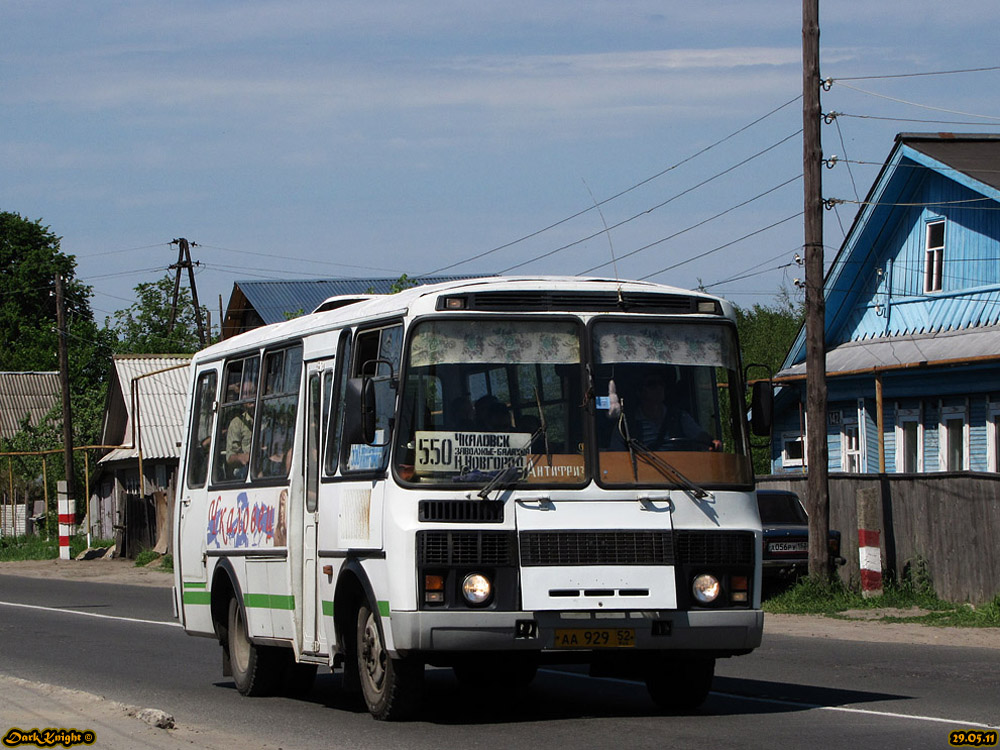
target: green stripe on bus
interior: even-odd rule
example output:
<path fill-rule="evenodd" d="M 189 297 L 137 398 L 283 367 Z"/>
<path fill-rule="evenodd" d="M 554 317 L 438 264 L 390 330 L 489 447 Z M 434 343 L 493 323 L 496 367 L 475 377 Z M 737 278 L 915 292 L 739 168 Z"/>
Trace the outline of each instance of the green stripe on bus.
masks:
<path fill-rule="evenodd" d="M 379 612 L 382 617 L 389 618 L 390 614 L 389 601 L 378 601 L 377 604 Z"/>
<path fill-rule="evenodd" d="M 294 610 L 295 606 L 294 596 L 286 595 L 256 594 L 244 594 L 244 603 L 245 607 L 263 608 L 283 610 Z"/>
<path fill-rule="evenodd" d="M 207 591 L 185 591 L 182 598 L 184 605 L 211 605 L 211 594 Z"/>
<path fill-rule="evenodd" d="M 334 602 L 327 600 L 322 600 L 322 612 L 323 616 L 327 616 L 332 617 L 334 612 Z"/>
<path fill-rule="evenodd" d="M 182 586 L 186 589 L 207 589 L 207 582 L 191 582 L 185 581 Z"/>

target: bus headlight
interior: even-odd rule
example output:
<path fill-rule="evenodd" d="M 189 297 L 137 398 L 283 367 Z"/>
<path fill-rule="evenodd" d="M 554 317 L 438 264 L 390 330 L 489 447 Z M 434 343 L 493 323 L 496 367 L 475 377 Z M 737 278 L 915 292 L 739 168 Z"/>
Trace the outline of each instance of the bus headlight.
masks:
<path fill-rule="evenodd" d="M 702 604 L 709 604 L 716 600 L 721 592 L 721 585 L 718 579 L 714 576 L 710 574 L 700 574 L 694 578 L 692 586 L 692 592 L 696 600 Z"/>
<path fill-rule="evenodd" d="M 475 605 L 479 605 L 483 604 L 490 599 L 492 592 L 492 585 L 490 580 L 485 575 L 477 573 L 473 573 L 466 576 L 462 585 L 462 592 L 464 597 L 469 604 Z"/>

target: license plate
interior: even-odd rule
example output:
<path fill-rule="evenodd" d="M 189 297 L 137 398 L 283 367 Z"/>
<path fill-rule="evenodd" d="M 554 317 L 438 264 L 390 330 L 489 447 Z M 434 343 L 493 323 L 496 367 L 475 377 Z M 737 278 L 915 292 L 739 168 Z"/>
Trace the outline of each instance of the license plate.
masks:
<path fill-rule="evenodd" d="M 630 648 L 635 646 L 635 628 L 572 628 L 570 629 L 555 629 L 554 648 Z"/>
<path fill-rule="evenodd" d="M 808 552 L 808 542 L 773 542 L 768 545 L 769 551 L 778 553 L 795 552 Z"/>

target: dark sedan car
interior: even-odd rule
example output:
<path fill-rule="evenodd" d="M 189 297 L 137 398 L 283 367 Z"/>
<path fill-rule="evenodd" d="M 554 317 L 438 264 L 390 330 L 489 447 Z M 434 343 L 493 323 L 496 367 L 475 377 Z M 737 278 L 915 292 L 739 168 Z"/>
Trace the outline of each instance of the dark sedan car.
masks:
<path fill-rule="evenodd" d="M 808 517 L 799 496 L 794 492 L 782 490 L 757 490 L 757 499 L 763 530 L 763 574 L 765 578 L 795 579 L 808 572 Z M 843 563 L 840 553 L 841 535 L 839 531 L 829 530 L 829 549 L 831 566 Z"/>

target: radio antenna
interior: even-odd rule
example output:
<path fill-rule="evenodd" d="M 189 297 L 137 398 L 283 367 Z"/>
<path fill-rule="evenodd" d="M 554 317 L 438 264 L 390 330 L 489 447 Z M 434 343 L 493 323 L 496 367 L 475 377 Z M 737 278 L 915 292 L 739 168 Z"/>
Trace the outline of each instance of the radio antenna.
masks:
<path fill-rule="evenodd" d="M 600 206 L 584 178 L 581 178 L 600 216 L 608 240 L 615 279 L 618 284 L 618 300 L 619 304 L 623 303 L 620 278 L 618 274 L 616 258 L 610 231 Z"/>

